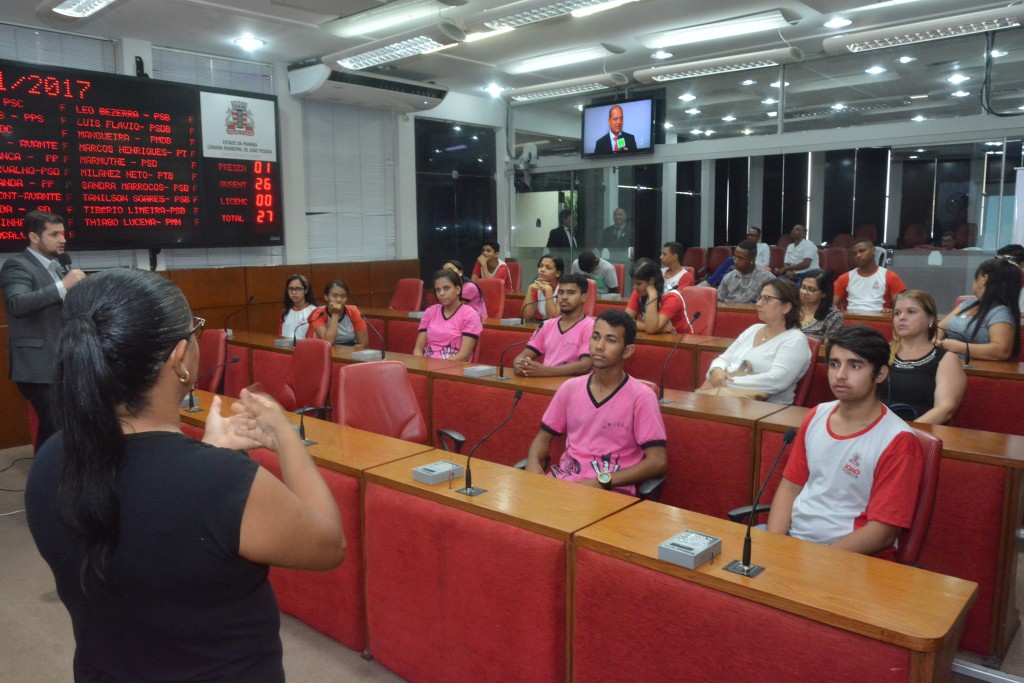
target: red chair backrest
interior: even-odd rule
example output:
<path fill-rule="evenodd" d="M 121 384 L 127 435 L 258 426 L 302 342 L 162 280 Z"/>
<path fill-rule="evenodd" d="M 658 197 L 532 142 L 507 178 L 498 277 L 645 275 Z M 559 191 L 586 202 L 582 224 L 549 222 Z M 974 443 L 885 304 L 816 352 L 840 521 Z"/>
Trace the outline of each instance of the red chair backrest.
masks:
<path fill-rule="evenodd" d="M 421 310 L 423 298 L 423 281 L 418 278 L 402 278 L 398 282 L 388 308 L 392 310 L 405 311 L 417 311 Z"/>
<path fill-rule="evenodd" d="M 820 342 L 813 338 L 807 337 L 808 344 L 811 356 L 810 364 L 804 375 L 798 382 L 794 391 L 794 401 L 793 405 L 807 407 L 807 401 L 817 368 L 819 364 L 817 361 L 820 347 Z"/>
<path fill-rule="evenodd" d="M 973 223 L 965 223 L 958 226 L 955 231 L 955 244 L 956 248 L 961 249 L 975 246 L 977 238 L 977 224 Z"/>
<path fill-rule="evenodd" d="M 642 384 L 652 390 L 657 397 L 659 394 L 659 386 L 650 380 L 635 378 Z"/>
<path fill-rule="evenodd" d="M 701 247 L 691 247 L 685 250 L 681 265 L 690 267 L 695 271 L 701 270 L 706 266 L 707 256 L 707 250 Z"/>
<path fill-rule="evenodd" d="M 626 270 L 625 265 L 616 263 L 614 267 L 618 283 L 618 291 L 620 296 L 629 289 L 626 284 Z"/>
<path fill-rule="evenodd" d="M 732 254 L 732 248 L 728 246 L 715 246 L 710 251 L 708 258 L 707 268 L 710 273 L 714 273 Z"/>
<path fill-rule="evenodd" d="M 825 252 L 825 258 L 821 263 L 821 268 L 830 272 L 836 277 L 850 270 L 851 268 L 850 257 L 851 251 L 848 247 L 832 245 Z"/>
<path fill-rule="evenodd" d="M 294 410 L 307 406 L 321 406 L 326 404 L 330 380 L 331 358 L 331 344 L 323 339 L 299 339 L 291 358 L 289 373 L 286 383 L 292 393 L 293 405 L 284 407 L 288 410 Z"/>
<path fill-rule="evenodd" d="M 384 361 L 335 365 L 333 373 L 332 404 L 332 421 L 378 434 L 423 444 L 427 444 L 427 429 L 404 364 L 398 361 Z"/>
<path fill-rule="evenodd" d="M 923 224 L 915 223 L 907 226 L 903 235 L 902 244 L 903 248 L 912 248 L 927 244 L 929 240 L 928 230 Z"/>
<path fill-rule="evenodd" d="M 717 290 L 711 287 L 691 286 L 679 290 L 686 306 L 686 313 L 692 324 L 692 334 L 701 335 L 712 335 L 717 317 Z M 693 315 L 700 310 L 700 316 L 694 323 Z"/>
<path fill-rule="evenodd" d="M 774 245 L 770 245 L 770 250 L 769 267 L 773 269 L 781 268 L 784 264 L 785 247 Z"/>
<path fill-rule="evenodd" d="M 505 283 L 501 280 L 493 278 L 481 278 L 475 283 L 480 290 L 484 298 L 488 318 L 503 318 L 505 300 Z"/>
<path fill-rule="evenodd" d="M 197 373 L 196 388 L 204 391 L 219 392 L 225 368 L 223 364 L 226 360 L 226 332 L 221 329 L 209 329 L 204 331 L 199 340 L 200 358 Z"/>
<path fill-rule="evenodd" d="M 930 434 L 917 429 L 912 429 L 921 444 L 924 465 L 920 489 L 910 528 L 902 530 L 898 539 L 898 546 L 893 559 L 902 563 L 912 563 L 916 562 L 924 542 L 932 515 L 936 495 L 943 445 L 941 440 Z"/>
<path fill-rule="evenodd" d="M 855 229 L 854 236 L 855 239 L 870 239 L 873 244 L 878 244 L 878 235 L 877 226 L 873 224 L 862 224 Z"/>
<path fill-rule="evenodd" d="M 522 264 L 518 262 L 506 262 L 512 282 L 512 287 L 513 291 L 517 292 L 521 291 L 522 273 Z"/>
<path fill-rule="evenodd" d="M 784 252 L 789 245 L 793 239 L 789 231 L 782 234 L 777 242 L 777 246 L 782 248 Z"/>
<path fill-rule="evenodd" d="M 835 236 L 831 245 L 833 247 L 841 247 L 852 248 L 854 237 L 848 233 L 842 233 Z"/>
<path fill-rule="evenodd" d="M 591 317 L 595 316 L 596 307 L 598 298 L 596 281 L 592 279 L 588 279 L 588 291 L 583 304 L 583 311 L 584 315 Z"/>

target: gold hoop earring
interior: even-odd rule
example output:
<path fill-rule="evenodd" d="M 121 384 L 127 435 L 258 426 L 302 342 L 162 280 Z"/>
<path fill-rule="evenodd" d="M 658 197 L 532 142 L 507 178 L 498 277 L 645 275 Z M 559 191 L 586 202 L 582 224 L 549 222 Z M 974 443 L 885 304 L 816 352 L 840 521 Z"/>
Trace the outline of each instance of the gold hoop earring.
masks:
<path fill-rule="evenodd" d="M 183 368 L 184 372 L 184 377 L 180 376 L 177 377 L 178 381 L 183 385 L 187 385 L 190 381 L 190 374 L 187 368 Z"/>

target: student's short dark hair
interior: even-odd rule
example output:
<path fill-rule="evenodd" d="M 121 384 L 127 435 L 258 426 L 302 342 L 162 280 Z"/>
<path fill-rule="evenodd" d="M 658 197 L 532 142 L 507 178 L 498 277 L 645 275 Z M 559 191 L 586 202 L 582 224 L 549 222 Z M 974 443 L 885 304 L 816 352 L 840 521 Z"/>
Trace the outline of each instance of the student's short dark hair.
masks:
<path fill-rule="evenodd" d="M 890 354 L 890 347 L 882 333 L 872 327 L 861 324 L 844 326 L 840 331 L 829 337 L 825 349 L 826 364 L 830 361 L 832 348 L 837 347 L 842 348 L 853 353 L 871 364 L 873 368 L 872 374 L 876 377 L 882 366 L 887 366 Z"/>
<path fill-rule="evenodd" d="M 753 230 L 757 231 L 759 238 L 762 233 L 761 229 L 759 227 L 755 226 L 751 226 L 747 229 L 749 230 Z"/>
<path fill-rule="evenodd" d="M 674 241 L 669 241 L 671 242 L 666 242 L 663 246 L 664 248 L 668 248 L 671 253 L 677 256 L 681 257 L 685 250 L 682 244 Z"/>
<path fill-rule="evenodd" d="M 58 214 L 37 210 L 27 212 L 23 220 L 23 227 L 28 231 L 41 236 L 45 230 L 47 224 L 57 224 L 64 225 L 65 222 L 62 216 Z"/>
<path fill-rule="evenodd" d="M 875 247 L 874 243 L 872 239 L 865 237 L 855 239 L 850 248 L 857 246 L 856 245 L 864 243 L 870 246 Z"/>
<path fill-rule="evenodd" d="M 592 251 L 586 250 L 581 252 L 578 260 L 578 264 L 581 269 L 586 272 L 592 272 L 596 267 L 598 263 L 598 258 Z"/>
<path fill-rule="evenodd" d="M 481 252 L 483 247 L 488 246 L 492 247 L 492 248 L 496 253 L 500 253 L 500 244 L 496 241 L 492 241 L 484 241 L 481 246 Z"/>
<path fill-rule="evenodd" d="M 618 309 L 605 309 L 597 318 L 598 322 L 602 320 L 612 327 L 624 328 L 623 337 L 626 345 L 634 344 L 636 339 L 637 329 L 635 321 L 623 311 Z"/>
<path fill-rule="evenodd" d="M 463 265 L 462 262 L 456 259 L 450 259 L 445 261 L 443 265 L 447 265 L 450 264 L 455 267 L 459 271 L 465 272 L 465 269 Z"/>
<path fill-rule="evenodd" d="M 757 245 L 753 241 L 745 239 L 738 243 L 735 247 L 750 253 L 756 257 L 757 251 Z"/>
<path fill-rule="evenodd" d="M 581 293 L 586 294 L 589 288 L 589 279 L 585 276 L 581 274 L 563 274 L 558 281 L 561 284 L 573 284 L 579 287 Z"/>
<path fill-rule="evenodd" d="M 572 215 L 572 209 L 564 209 L 559 212 L 558 216 L 559 226 L 564 222 L 566 218 Z"/>

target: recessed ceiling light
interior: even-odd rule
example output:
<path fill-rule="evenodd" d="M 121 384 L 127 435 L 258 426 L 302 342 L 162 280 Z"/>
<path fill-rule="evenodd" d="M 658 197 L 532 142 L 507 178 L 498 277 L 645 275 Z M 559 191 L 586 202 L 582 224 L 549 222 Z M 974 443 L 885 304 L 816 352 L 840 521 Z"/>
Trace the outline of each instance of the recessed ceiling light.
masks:
<path fill-rule="evenodd" d="M 990 57 L 997 58 L 1005 56 L 1008 54 L 1006 51 L 999 50 L 994 48 L 990 53 Z"/>
<path fill-rule="evenodd" d="M 696 96 L 690 93 L 685 93 L 677 98 L 685 102 L 689 102 L 695 100 Z"/>
<path fill-rule="evenodd" d="M 727 122 L 731 122 L 736 120 L 736 116 L 729 115 L 722 117 L 721 121 Z"/>
<path fill-rule="evenodd" d="M 1021 106 L 1017 108 L 1020 110 L 1024 110 L 1024 106 Z"/>
<path fill-rule="evenodd" d="M 699 109 L 695 108 L 692 108 L 685 110 L 685 113 L 692 115 L 700 114 L 701 112 Z"/>
<path fill-rule="evenodd" d="M 922 122 L 926 120 L 926 119 L 927 118 L 922 115 L 918 115 L 914 117 L 911 120 L 915 122 Z"/>
<path fill-rule="evenodd" d="M 924 148 L 919 148 L 915 150 L 918 153 L 922 153 L 926 151 Z"/>
<path fill-rule="evenodd" d="M 115 0 L 66 0 L 52 9 L 53 12 L 77 19 L 88 17 L 98 12 Z"/>
<path fill-rule="evenodd" d="M 954 92 L 953 91 L 952 96 L 960 98 L 969 96 L 970 92 L 963 90 L 958 90 Z"/>
<path fill-rule="evenodd" d="M 754 85 L 758 82 L 756 80 L 748 79 L 747 79 L 743 81 L 742 80 L 741 85 L 745 86 L 749 86 Z"/>
<path fill-rule="evenodd" d="M 946 79 L 949 82 L 954 85 L 958 85 L 970 79 L 970 77 L 962 74 L 957 73 L 952 75 Z"/>
<path fill-rule="evenodd" d="M 746 128 L 741 132 L 745 135 L 749 135 L 753 133 L 753 130 L 748 128 Z"/>
<path fill-rule="evenodd" d="M 704 131 L 704 135 L 707 136 L 709 136 L 715 133 L 715 131 L 710 129 L 708 129 Z"/>
<path fill-rule="evenodd" d="M 252 52 L 264 46 L 266 42 L 249 34 L 245 34 L 240 37 L 235 39 L 234 43 L 241 48 L 246 51 Z"/>
<path fill-rule="evenodd" d="M 916 57 L 906 56 L 901 56 L 898 61 L 902 64 L 908 64 L 913 62 L 916 61 Z"/>
<path fill-rule="evenodd" d="M 769 111 L 768 113 L 767 111 L 767 116 L 773 118 L 777 117 L 778 114 L 777 111 Z"/>
<path fill-rule="evenodd" d="M 584 105 L 580 104 L 581 105 L 576 105 L 576 109 L 581 112 L 583 111 L 584 107 Z"/>
<path fill-rule="evenodd" d="M 477 140 L 479 139 L 478 136 L 474 135 L 472 136 L 472 140 Z"/>
<path fill-rule="evenodd" d="M 837 103 L 831 106 L 831 108 L 836 111 L 841 111 L 846 109 L 847 107 L 848 106 L 842 103 Z"/>
<path fill-rule="evenodd" d="M 658 60 L 664 60 L 673 57 L 672 53 L 663 50 L 659 50 L 652 54 L 651 55 L 651 59 Z"/>
<path fill-rule="evenodd" d="M 485 91 L 495 98 L 498 98 L 501 94 L 506 88 L 495 83 L 491 83 L 483 89 Z"/>
<path fill-rule="evenodd" d="M 907 158 L 912 159 L 918 159 L 918 156 L 916 155 L 911 155 Z"/>
<path fill-rule="evenodd" d="M 691 135 L 701 135 L 703 134 L 703 130 L 694 128 L 690 132 Z"/>
<path fill-rule="evenodd" d="M 987 146 L 997 147 L 1002 146 L 1002 143 L 997 141 L 990 141 L 985 143 L 986 147 Z"/>
<path fill-rule="evenodd" d="M 777 100 L 773 98 L 767 98 L 764 100 L 762 100 L 762 104 L 768 105 L 772 105 L 777 104 Z"/>
<path fill-rule="evenodd" d="M 665 122 L 664 124 L 664 128 L 667 130 L 673 128 L 673 124 L 670 122 Z"/>
<path fill-rule="evenodd" d="M 910 94 L 909 99 L 915 100 L 913 99 L 927 99 L 929 96 L 926 94 L 921 94 L 919 95 L 911 95 Z"/>
<path fill-rule="evenodd" d="M 461 126 L 457 125 L 453 125 L 453 130 L 457 132 L 462 130 Z"/>
<path fill-rule="evenodd" d="M 848 26 L 852 24 L 852 20 L 847 19 L 843 17 L 835 17 L 824 23 L 825 28 L 835 29 L 842 28 Z"/>
<path fill-rule="evenodd" d="M 865 73 L 872 75 L 878 75 L 886 72 L 888 70 L 883 67 L 876 65 L 865 70 Z"/>
<path fill-rule="evenodd" d="M 776 81 L 772 83 L 771 82 L 770 87 L 776 88 L 780 88 L 780 81 Z M 784 84 L 787 88 L 790 84 L 789 82 L 785 82 Z"/>

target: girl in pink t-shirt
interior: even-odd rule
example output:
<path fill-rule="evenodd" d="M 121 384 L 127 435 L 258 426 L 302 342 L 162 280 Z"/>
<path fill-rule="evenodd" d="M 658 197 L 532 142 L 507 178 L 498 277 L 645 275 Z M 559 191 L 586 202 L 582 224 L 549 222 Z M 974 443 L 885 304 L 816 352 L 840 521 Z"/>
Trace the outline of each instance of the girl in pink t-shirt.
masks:
<path fill-rule="evenodd" d="M 429 307 L 422 318 L 413 354 L 419 356 L 464 361 L 470 361 L 482 330 L 482 322 L 478 314 L 471 308 L 462 303 L 461 298 L 462 281 L 457 273 L 447 270 L 440 270 L 435 273 L 433 278 L 435 295 L 439 303 Z"/>

